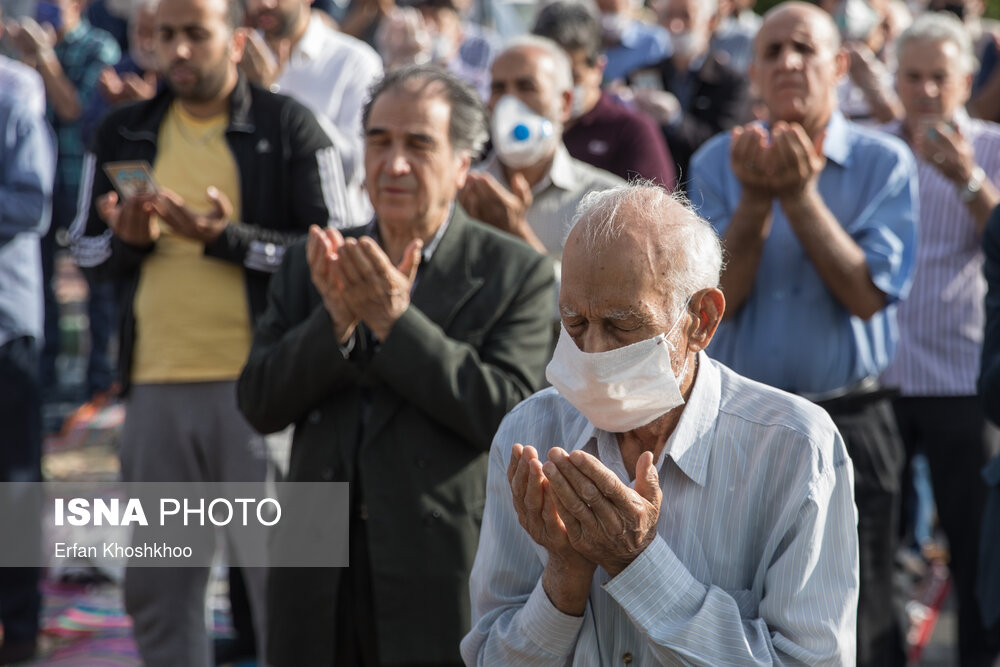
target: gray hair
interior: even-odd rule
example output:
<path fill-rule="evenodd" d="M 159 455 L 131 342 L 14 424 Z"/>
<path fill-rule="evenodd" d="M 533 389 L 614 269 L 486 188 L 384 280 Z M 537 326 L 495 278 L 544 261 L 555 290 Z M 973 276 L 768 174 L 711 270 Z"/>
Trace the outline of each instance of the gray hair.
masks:
<path fill-rule="evenodd" d="M 370 88 L 369 97 L 362 110 L 363 127 L 367 130 L 372 106 L 383 93 L 417 83 L 420 91 L 442 97 L 450 105 L 449 136 L 454 153 L 467 152 L 474 156 L 481 151 L 489 136 L 486 110 L 477 93 L 458 77 L 437 65 L 411 65 L 392 70 Z"/>
<path fill-rule="evenodd" d="M 543 51 L 552 59 L 554 67 L 556 94 L 560 96 L 567 91 L 571 91 L 573 87 L 572 66 L 569 58 L 565 51 L 553 40 L 535 35 L 521 35 L 511 39 L 506 43 L 502 53 L 517 49 L 535 48 Z"/>
<path fill-rule="evenodd" d="M 916 18 L 913 22 L 898 38 L 896 44 L 896 50 L 897 58 L 907 44 L 914 42 L 951 42 L 958 48 L 960 65 L 965 73 L 974 73 L 978 66 L 973 47 L 972 41 L 966 26 L 952 14 L 943 12 L 928 12 Z"/>
<path fill-rule="evenodd" d="M 608 190 L 591 192 L 585 196 L 578 206 L 573 221 L 573 227 L 582 223 L 580 231 L 585 249 L 592 254 L 599 253 L 621 237 L 627 226 L 645 228 L 660 251 L 661 256 L 670 257 L 670 274 L 665 280 L 672 288 L 670 308 L 675 314 L 697 290 L 718 287 L 723 266 L 721 242 L 716 232 L 707 221 L 700 217 L 683 194 L 668 192 L 651 181 L 635 181 Z"/>

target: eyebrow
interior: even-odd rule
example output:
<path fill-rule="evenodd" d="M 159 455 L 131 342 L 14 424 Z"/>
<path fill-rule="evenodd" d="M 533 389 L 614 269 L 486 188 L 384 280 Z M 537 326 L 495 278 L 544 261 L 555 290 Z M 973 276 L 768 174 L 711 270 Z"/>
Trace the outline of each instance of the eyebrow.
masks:
<path fill-rule="evenodd" d="M 408 139 L 415 140 L 423 143 L 432 144 L 436 143 L 434 137 L 425 133 L 415 132 L 406 132 L 406 138 Z M 365 134 L 366 137 L 381 137 L 390 135 L 390 131 L 384 128 L 375 127 L 367 130 Z"/>

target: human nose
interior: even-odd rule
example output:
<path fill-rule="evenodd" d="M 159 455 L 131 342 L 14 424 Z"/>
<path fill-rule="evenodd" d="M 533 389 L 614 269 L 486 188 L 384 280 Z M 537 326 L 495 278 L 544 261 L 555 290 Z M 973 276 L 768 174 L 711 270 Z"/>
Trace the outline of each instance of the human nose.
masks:
<path fill-rule="evenodd" d="M 393 176 L 397 176 L 404 175 L 410 172 L 410 165 L 409 160 L 404 151 L 397 149 L 390 151 L 386 161 L 386 169 L 387 173 Z"/>
<path fill-rule="evenodd" d="M 921 94 L 926 98 L 937 98 L 940 92 L 940 88 L 934 80 L 929 78 L 921 82 L 920 89 Z"/>
<path fill-rule="evenodd" d="M 795 50 L 787 47 L 782 49 L 778 56 L 778 64 L 782 69 L 793 70 L 801 69 L 803 62 L 802 55 Z"/>
<path fill-rule="evenodd" d="M 580 350 L 590 354 L 608 351 L 617 347 L 614 341 L 603 334 L 599 327 L 593 326 L 588 326 L 584 331 L 575 338 L 575 342 Z"/>

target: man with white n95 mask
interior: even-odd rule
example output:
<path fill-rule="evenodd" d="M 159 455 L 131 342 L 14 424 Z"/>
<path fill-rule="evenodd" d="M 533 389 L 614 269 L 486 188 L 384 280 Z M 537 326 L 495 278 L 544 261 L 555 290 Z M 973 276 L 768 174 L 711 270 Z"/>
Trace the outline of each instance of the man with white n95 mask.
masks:
<path fill-rule="evenodd" d="M 582 201 L 564 249 L 560 298 L 561 336 L 546 376 L 554 385 L 520 404 L 502 422 L 491 449 L 482 533 L 470 583 L 474 629 L 462 641 L 462 656 L 469 665 L 740 665 L 854 665 L 858 555 L 852 467 L 841 437 L 826 412 L 802 399 L 741 377 L 704 354 L 726 309 L 718 284 L 722 261 L 718 236 L 684 202 L 658 188 L 637 183 L 591 194 Z"/>

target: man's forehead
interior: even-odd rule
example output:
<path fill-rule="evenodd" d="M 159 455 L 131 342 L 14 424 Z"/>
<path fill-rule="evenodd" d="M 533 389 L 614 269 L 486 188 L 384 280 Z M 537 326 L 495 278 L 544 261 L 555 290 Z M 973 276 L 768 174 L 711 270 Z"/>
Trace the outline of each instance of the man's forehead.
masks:
<path fill-rule="evenodd" d="M 541 48 L 533 46 L 521 46 L 511 48 L 501 53 L 494 61 L 491 70 L 494 77 L 500 76 L 505 74 L 522 78 L 537 78 L 543 74 L 551 76 L 554 71 L 555 65 L 550 55 Z"/>
<path fill-rule="evenodd" d="M 421 128 L 425 133 L 429 130 L 436 129 L 446 134 L 449 126 L 451 107 L 444 95 L 444 89 L 438 84 L 421 82 L 410 85 L 405 84 L 386 90 L 372 104 L 367 130 L 382 129 L 410 129 Z"/>
<path fill-rule="evenodd" d="M 778 11 L 765 18 L 755 41 L 758 47 L 789 42 L 799 42 L 817 45 L 821 44 L 833 47 L 835 27 L 827 15 L 817 8 L 794 7 Z"/>
<path fill-rule="evenodd" d="M 227 8 L 225 0 L 162 0 L 158 5 L 155 12 L 155 21 L 157 25 L 202 24 L 208 20 L 217 19 L 225 21 Z"/>

